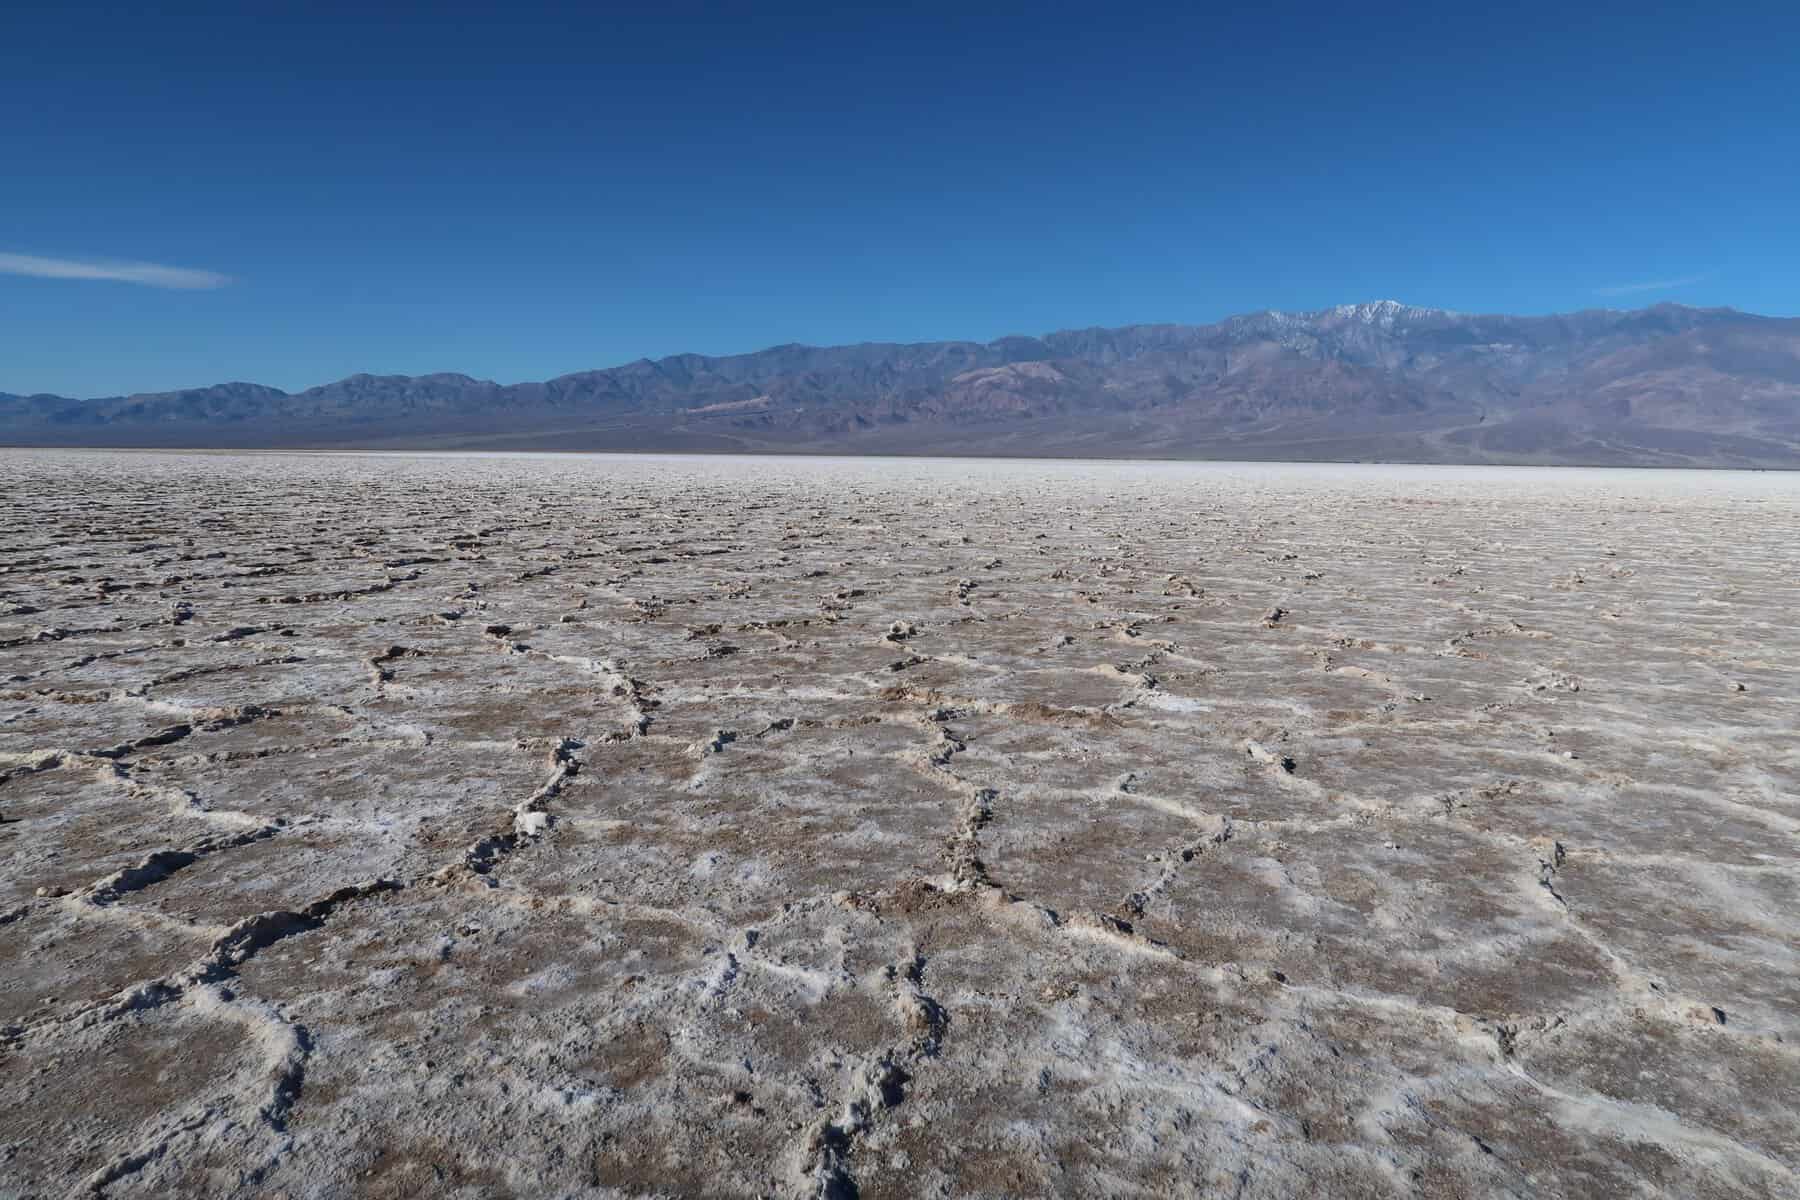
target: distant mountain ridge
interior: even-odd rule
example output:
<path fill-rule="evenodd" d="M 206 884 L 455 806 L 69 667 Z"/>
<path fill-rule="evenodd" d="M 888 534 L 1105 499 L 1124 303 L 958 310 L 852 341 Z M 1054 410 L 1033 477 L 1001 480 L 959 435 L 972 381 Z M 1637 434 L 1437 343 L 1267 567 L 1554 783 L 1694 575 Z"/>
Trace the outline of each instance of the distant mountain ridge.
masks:
<path fill-rule="evenodd" d="M 19 445 L 370 448 L 480 448 L 947 454 L 1800 467 L 1800 320 L 1673 305 L 1531 317 L 1455 313 L 1388 300 L 1300 313 L 1260 311 L 1205 325 L 1143 325 L 974 342 L 784 346 L 733 356 L 680 355 L 508 386 L 457 374 L 355 376 L 295 393 L 245 382 L 92 400 L 0 394 L 0 443 Z"/>

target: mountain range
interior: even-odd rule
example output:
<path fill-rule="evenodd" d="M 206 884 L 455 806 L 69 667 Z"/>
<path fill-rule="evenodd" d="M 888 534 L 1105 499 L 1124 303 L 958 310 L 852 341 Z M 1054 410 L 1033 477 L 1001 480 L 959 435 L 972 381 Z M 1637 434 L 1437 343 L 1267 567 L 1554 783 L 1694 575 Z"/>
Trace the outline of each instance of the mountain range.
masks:
<path fill-rule="evenodd" d="M 73 446 L 620 450 L 934 454 L 1632 465 L 1800 467 L 1800 320 L 1671 305 L 1548 316 L 1471 315 L 1382 301 L 1302 313 L 1260 312 L 1205 325 L 1141 325 L 974 342 L 779 347 L 721 358 L 687 354 L 509 386 L 456 374 L 353 377 L 294 393 L 248 382 L 90 400 L 0 393 L 0 444 Z"/>

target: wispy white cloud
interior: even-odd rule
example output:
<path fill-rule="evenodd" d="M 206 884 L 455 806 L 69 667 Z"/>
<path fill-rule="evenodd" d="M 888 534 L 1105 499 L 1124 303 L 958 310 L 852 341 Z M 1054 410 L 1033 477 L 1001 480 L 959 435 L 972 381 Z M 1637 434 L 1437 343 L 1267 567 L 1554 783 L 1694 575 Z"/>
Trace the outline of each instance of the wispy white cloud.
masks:
<path fill-rule="evenodd" d="M 85 261 L 6 253 L 0 253 L 0 273 L 53 279 L 96 280 L 123 282 L 168 289 L 216 289 L 232 283 L 231 277 L 216 272 L 139 262 Z"/>
<path fill-rule="evenodd" d="M 1704 281 L 1708 277 L 1705 273 L 1683 277 L 1661 280 L 1606 286 L 1593 289 L 1595 294 L 1605 296 L 1617 296 L 1651 292 L 1672 290 Z"/>

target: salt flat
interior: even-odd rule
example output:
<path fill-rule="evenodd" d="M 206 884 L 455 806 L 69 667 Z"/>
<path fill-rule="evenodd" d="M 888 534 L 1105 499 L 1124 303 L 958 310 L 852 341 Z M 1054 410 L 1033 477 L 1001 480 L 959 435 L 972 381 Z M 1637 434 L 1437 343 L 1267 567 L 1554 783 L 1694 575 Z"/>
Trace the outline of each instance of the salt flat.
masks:
<path fill-rule="evenodd" d="M 0 476 L 0 1195 L 534 1196 L 639 1195 L 1791 1196 L 1800 1193 L 1800 475 L 898 460 L 3 452 Z"/>

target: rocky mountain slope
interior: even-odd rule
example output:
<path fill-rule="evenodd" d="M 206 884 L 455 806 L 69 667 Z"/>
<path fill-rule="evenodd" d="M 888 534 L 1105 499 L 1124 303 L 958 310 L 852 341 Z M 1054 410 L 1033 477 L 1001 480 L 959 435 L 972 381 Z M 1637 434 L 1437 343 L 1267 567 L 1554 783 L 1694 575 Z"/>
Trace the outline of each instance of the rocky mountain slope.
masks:
<path fill-rule="evenodd" d="M 1263 312 L 1204 326 L 1147 325 L 969 342 L 812 347 L 791 345 L 730 357 L 684 355 L 508 386 L 460 375 L 356 376 L 293 394 L 249 383 L 91 400 L 0 394 L 0 442 L 22 445 L 369 447 L 764 451 L 1752 466 L 1800 466 L 1800 320 L 1676 306 L 1538 317 L 1468 315 L 1383 301 L 1303 313 Z"/>

